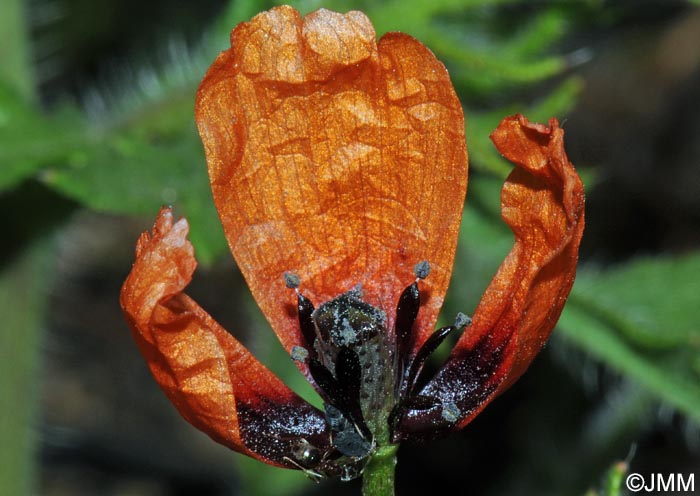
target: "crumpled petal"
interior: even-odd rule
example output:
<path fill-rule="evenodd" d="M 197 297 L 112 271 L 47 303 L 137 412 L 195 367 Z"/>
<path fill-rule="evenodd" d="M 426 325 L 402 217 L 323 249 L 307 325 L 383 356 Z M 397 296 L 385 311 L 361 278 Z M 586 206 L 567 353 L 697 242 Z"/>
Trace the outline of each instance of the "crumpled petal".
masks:
<path fill-rule="evenodd" d="M 427 259 L 433 270 L 421 286 L 423 302 L 415 328 L 420 334 L 414 342 L 418 347 L 432 331 L 449 282 L 467 183 L 467 160 L 462 109 L 443 65 L 421 43 L 402 33 L 386 34 L 377 45 L 371 23 L 360 11 L 341 14 L 322 9 L 303 18 L 292 8 L 282 5 L 238 26 L 231 35 L 232 48 L 219 55 L 198 89 L 196 119 L 205 148 L 213 194 L 231 250 L 257 302 L 286 349 L 303 344 L 298 324 L 294 293 L 284 286 L 283 272 L 294 272 L 301 278 L 300 291 L 317 305 L 361 284 L 366 301 L 386 311 L 390 329 L 401 291 L 414 280 L 413 266 Z"/>
<path fill-rule="evenodd" d="M 584 194 L 582 182 L 567 157 L 563 145 L 563 132 L 556 119 L 551 119 L 549 127 L 531 123 L 523 116 L 517 115 L 504 119 L 491 137 L 499 151 L 517 166 L 507 179 L 502 192 L 502 217 L 515 233 L 515 243 L 484 294 L 474 314 L 472 324 L 461 337 L 445 365 L 421 393 L 438 399 L 443 406 L 424 412 L 412 412 L 404 418 L 396 437 L 431 437 L 446 431 L 464 427 L 494 398 L 517 380 L 543 346 L 559 317 L 574 281 L 580 242 L 584 226 Z"/>
<path fill-rule="evenodd" d="M 185 419 L 217 441 L 235 450 L 271 464 L 295 467 L 284 459 L 291 451 L 294 442 L 301 436 L 321 449 L 329 443 L 323 415 L 300 398 L 251 355 L 246 348 L 218 324 L 190 298 L 182 292 L 191 280 L 196 264 L 192 246 L 186 238 L 189 226 L 184 218 L 173 224 L 172 211 L 165 207 L 160 213 L 150 235 L 147 231 L 141 235 L 136 248 L 136 261 L 121 291 L 120 302 L 135 339 L 157 382 Z"/>

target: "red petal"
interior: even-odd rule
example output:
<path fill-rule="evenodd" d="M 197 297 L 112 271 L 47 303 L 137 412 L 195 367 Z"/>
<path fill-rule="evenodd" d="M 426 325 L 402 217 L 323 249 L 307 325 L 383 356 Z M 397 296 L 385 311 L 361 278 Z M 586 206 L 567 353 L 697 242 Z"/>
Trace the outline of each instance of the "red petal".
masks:
<path fill-rule="evenodd" d="M 520 114 L 503 120 L 491 137 L 499 151 L 517 166 L 506 181 L 502 193 L 502 217 L 515 233 L 515 243 L 482 298 L 475 312 L 472 326 L 466 329 L 445 366 L 422 393 L 440 399 L 443 404 L 454 403 L 460 412 L 457 424 L 446 423 L 438 413 L 408 416 L 401 428 L 405 434 L 411 432 L 420 434 L 435 430 L 449 430 L 463 427 L 493 399 L 517 380 L 543 346 L 559 317 L 574 281 L 580 242 L 584 226 L 584 193 L 581 181 L 564 152 L 563 133 L 556 119 L 551 119 L 549 127 L 531 123 Z"/>
<path fill-rule="evenodd" d="M 173 224 L 172 212 L 164 207 L 158 216 L 151 235 L 143 233 L 138 241 L 134 266 L 122 288 L 120 302 L 135 339 L 157 382 L 185 419 L 217 441 L 231 448 L 272 464 L 284 464 L 283 457 L 291 453 L 291 443 L 301 435 L 321 446 L 327 443 L 327 435 L 319 435 L 326 429 L 322 414 L 298 397 L 182 291 L 189 284 L 196 265 L 192 246 L 186 238 L 189 226 L 184 218 Z"/>
<path fill-rule="evenodd" d="M 415 341 L 418 346 L 432 330 L 450 278 L 466 186 L 467 161 L 462 110 L 445 69 L 427 48 L 408 36 L 395 33 L 384 36 L 377 46 L 373 27 L 362 12 L 340 14 L 321 9 L 303 19 L 290 7 L 278 7 L 236 27 L 231 36 L 232 48 L 218 56 L 199 88 L 196 114 L 207 157 L 213 193 L 231 250 L 257 301 L 287 350 L 302 343 L 296 316 L 294 293 L 285 287 L 282 275 L 286 270 L 300 275 L 300 290 L 317 305 L 361 283 L 366 301 L 387 311 L 391 324 L 400 292 L 414 280 L 413 265 L 427 258 L 433 269 L 421 290 L 427 298 L 415 327 L 425 333 Z"/>

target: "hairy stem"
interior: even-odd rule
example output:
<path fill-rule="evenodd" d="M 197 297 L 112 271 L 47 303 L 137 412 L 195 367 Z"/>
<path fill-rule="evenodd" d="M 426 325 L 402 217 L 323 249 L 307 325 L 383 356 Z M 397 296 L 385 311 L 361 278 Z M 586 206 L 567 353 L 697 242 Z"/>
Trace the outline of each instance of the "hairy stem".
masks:
<path fill-rule="evenodd" d="M 394 477 L 395 473 L 397 445 L 388 445 L 378 449 L 365 468 L 363 475 L 363 481 L 362 492 L 363 496 L 394 496 Z"/>

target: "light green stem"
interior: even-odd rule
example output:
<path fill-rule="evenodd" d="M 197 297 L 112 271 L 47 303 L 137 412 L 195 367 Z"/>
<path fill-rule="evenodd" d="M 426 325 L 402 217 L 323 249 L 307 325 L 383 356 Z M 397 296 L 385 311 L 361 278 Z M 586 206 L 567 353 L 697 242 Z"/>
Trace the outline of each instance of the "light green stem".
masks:
<path fill-rule="evenodd" d="M 362 490 L 363 496 L 394 496 L 394 477 L 395 473 L 397 445 L 388 445 L 380 448 L 376 451 L 367 465 L 363 473 L 363 483 Z"/>
<path fill-rule="evenodd" d="M 37 474 L 36 431 L 40 358 L 40 338 L 44 313 L 52 271 L 52 246 L 45 240 L 38 240 L 26 248 L 22 254 L 6 266 L 0 267 L 0 313 L 3 325 L 0 334 L 0 414 L 0 439 L 2 443 L 0 450 L 0 494 L 5 495 L 37 494 Z"/>

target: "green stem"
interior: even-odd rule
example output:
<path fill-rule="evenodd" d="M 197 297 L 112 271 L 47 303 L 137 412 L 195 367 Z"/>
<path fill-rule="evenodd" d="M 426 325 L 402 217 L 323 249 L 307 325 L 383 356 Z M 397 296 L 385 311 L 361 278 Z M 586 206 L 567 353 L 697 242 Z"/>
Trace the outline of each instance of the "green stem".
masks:
<path fill-rule="evenodd" d="M 37 473 L 36 426 L 38 419 L 38 400 L 41 353 L 40 343 L 44 311 L 46 307 L 48 293 L 47 288 L 51 279 L 52 246 L 46 239 L 40 239 L 25 248 L 23 254 L 6 266 L 0 266 L 0 314 L 3 320 L 2 341 L 0 348 L 0 425 L 0 437 L 2 444 L 0 451 L 0 495 L 37 494 Z"/>
<path fill-rule="evenodd" d="M 396 462 L 396 453 L 398 449 L 398 445 L 388 445 L 378 449 L 365 468 L 363 475 L 363 481 L 362 492 L 363 496 L 394 496 L 394 478 Z"/>

